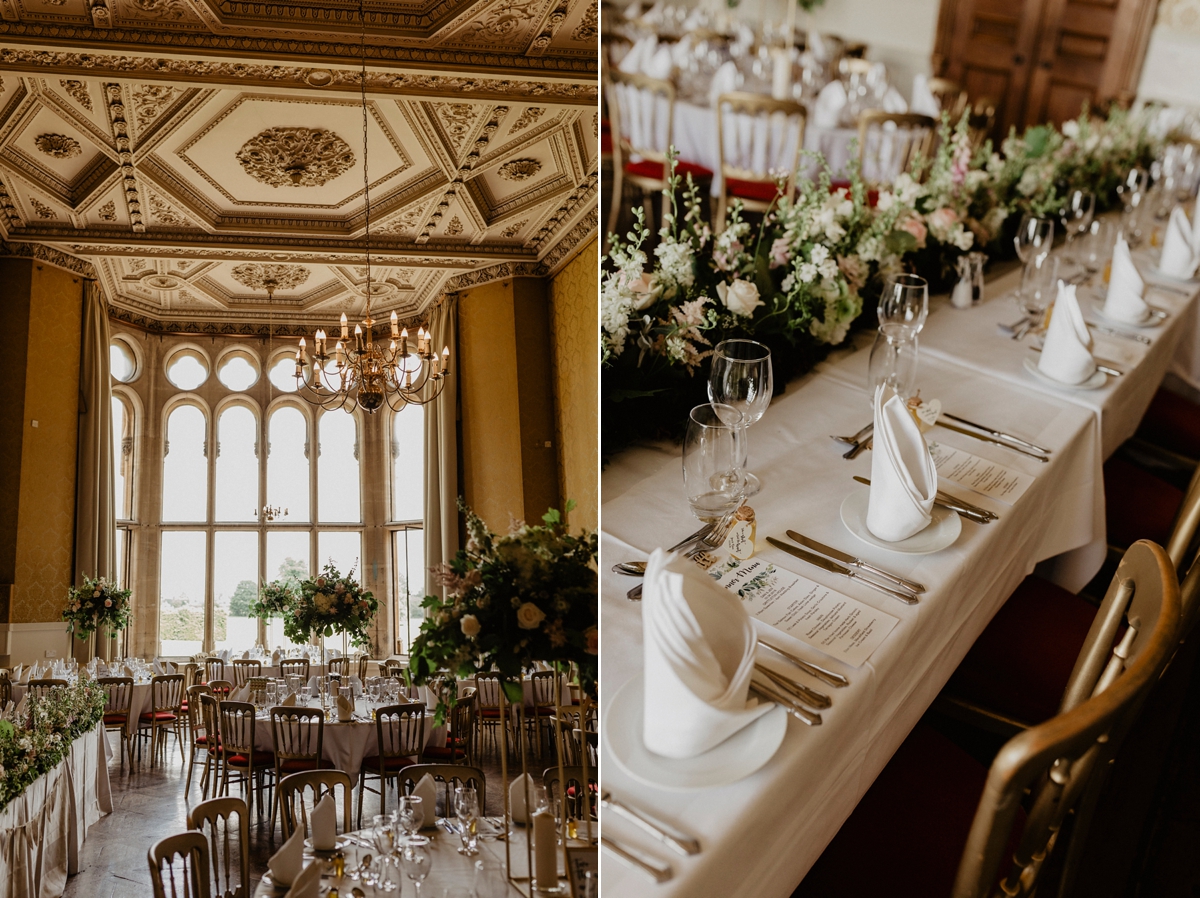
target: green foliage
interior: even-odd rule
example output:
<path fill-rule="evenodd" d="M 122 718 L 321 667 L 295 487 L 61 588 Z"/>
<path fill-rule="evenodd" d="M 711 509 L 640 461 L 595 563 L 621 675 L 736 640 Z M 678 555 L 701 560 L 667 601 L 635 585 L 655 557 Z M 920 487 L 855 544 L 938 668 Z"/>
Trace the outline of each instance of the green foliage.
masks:
<path fill-rule="evenodd" d="M 363 590 L 352 572 L 344 577 L 333 564 L 325 565 L 320 575 L 303 580 L 298 584 L 290 606 L 283 614 L 285 635 L 294 643 L 306 643 L 313 634 L 331 637 L 336 633 L 346 633 L 351 644 L 357 647 L 369 647 L 370 633 L 379 604 L 370 591 Z"/>
<path fill-rule="evenodd" d="M 229 615 L 233 617 L 249 617 L 254 616 L 251 611 L 251 606 L 257 597 L 257 589 L 253 580 L 243 580 L 239 583 L 229 601 Z"/>
<path fill-rule="evenodd" d="M 67 601 L 62 613 L 62 619 L 70 623 L 70 630 L 80 639 L 86 638 L 99 627 L 106 627 L 111 631 L 118 631 L 127 627 L 131 618 L 130 589 L 120 589 L 116 583 L 106 578 L 93 578 L 83 575 L 81 587 L 69 587 Z"/>

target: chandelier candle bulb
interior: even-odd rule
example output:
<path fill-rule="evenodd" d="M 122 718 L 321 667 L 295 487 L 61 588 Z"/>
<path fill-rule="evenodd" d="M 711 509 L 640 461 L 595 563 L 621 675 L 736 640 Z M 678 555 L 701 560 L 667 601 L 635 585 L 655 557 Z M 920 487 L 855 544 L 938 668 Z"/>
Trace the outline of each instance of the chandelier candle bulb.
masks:
<path fill-rule="evenodd" d="M 400 331 L 400 352 L 402 356 L 407 357 L 408 353 L 407 344 L 408 336 L 406 327 Z"/>
<path fill-rule="evenodd" d="M 342 313 L 340 318 L 341 334 L 342 341 L 348 338 L 348 322 L 345 313 Z"/>
<path fill-rule="evenodd" d="M 398 334 L 398 318 L 397 314 L 394 310 L 390 315 L 391 335 L 394 339 Z"/>
<path fill-rule="evenodd" d="M 302 363 L 307 363 L 306 350 L 306 340 L 303 336 L 299 342 L 298 360 Z"/>
<path fill-rule="evenodd" d="M 445 375 L 448 369 L 448 362 L 449 352 L 448 347 L 444 347 L 442 357 L 441 374 Z"/>

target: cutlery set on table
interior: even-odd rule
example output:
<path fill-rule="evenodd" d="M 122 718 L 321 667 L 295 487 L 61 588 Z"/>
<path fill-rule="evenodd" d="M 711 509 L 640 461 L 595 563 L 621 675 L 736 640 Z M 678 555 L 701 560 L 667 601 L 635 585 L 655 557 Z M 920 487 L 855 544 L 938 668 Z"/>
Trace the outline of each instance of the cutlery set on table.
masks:
<path fill-rule="evenodd" d="M 1011 434 L 988 427 L 943 411 L 938 417 L 935 426 L 993 445 L 1013 451 L 1044 463 L 1049 461 L 1050 450 Z M 852 436 L 830 436 L 833 440 L 850 445 L 850 449 L 842 456 L 848 460 L 856 458 L 862 451 L 873 448 L 874 421 L 872 421 Z"/>

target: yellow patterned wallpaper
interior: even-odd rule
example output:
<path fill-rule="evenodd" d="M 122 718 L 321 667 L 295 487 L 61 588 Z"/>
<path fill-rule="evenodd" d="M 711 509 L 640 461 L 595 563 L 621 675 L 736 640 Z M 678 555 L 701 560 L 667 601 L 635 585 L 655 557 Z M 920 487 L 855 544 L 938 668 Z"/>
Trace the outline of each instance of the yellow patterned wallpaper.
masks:
<path fill-rule="evenodd" d="M 35 263 L 31 290 L 27 370 L 19 516 L 16 553 L 16 571 L 11 623 L 49 622 L 59 618 L 66 589 L 74 580 L 71 568 L 74 537 L 75 492 L 80 346 L 82 322 L 82 286 L 79 277 L 63 270 Z"/>
<path fill-rule="evenodd" d="M 1164 26 L 1175 32 L 1200 37 L 1200 0 L 1161 0 L 1157 14 L 1156 25 Z"/>
<path fill-rule="evenodd" d="M 572 529 L 598 527 L 598 385 L 599 353 L 597 334 L 598 308 L 598 237 L 584 249 L 551 280 L 551 319 L 555 375 L 556 439 L 559 449 L 560 493 L 564 499 L 574 499 L 578 506 L 568 519 Z"/>

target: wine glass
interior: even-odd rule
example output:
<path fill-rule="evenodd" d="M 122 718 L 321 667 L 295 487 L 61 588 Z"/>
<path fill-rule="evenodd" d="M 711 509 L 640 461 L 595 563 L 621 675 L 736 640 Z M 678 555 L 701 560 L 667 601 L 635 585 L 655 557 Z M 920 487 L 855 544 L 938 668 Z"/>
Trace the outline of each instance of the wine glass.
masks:
<path fill-rule="evenodd" d="M 411 795 L 401 795 L 398 800 L 397 821 L 405 833 L 408 839 L 416 838 L 424 821 L 424 811 L 422 807 L 422 800 L 419 796 Z"/>
<path fill-rule="evenodd" d="M 1054 231 L 1054 223 L 1053 219 L 1038 217 L 1027 213 L 1022 218 L 1014 242 L 1018 257 L 1023 263 L 1027 263 L 1034 255 L 1041 257 L 1049 253 L 1053 243 Z"/>
<path fill-rule="evenodd" d="M 1136 247 L 1141 241 L 1141 229 L 1139 219 L 1140 212 L 1149 182 L 1149 172 L 1136 166 L 1129 170 L 1117 190 L 1124 207 L 1121 226 L 1131 247 Z"/>
<path fill-rule="evenodd" d="M 1022 280 L 1022 288 L 1018 296 L 1018 303 L 1032 325 L 1030 330 L 1036 332 L 1041 328 L 1047 310 L 1054 298 L 1058 278 L 1059 258 L 1053 256 L 1033 257 L 1024 269 Z"/>
<path fill-rule="evenodd" d="M 741 414 L 743 430 L 760 420 L 770 403 L 773 392 L 773 374 L 770 350 L 761 343 L 744 339 L 724 340 L 715 347 L 708 387 L 708 395 L 715 408 L 732 407 Z M 745 472 L 745 496 L 753 496 L 761 490 L 761 482 L 753 473 Z"/>
<path fill-rule="evenodd" d="M 455 789 L 454 798 L 454 807 L 460 834 L 462 845 L 457 849 L 458 853 L 468 856 L 472 856 L 478 853 L 477 843 L 478 833 L 478 820 L 479 812 L 477 792 L 473 787 L 462 785 Z"/>
<path fill-rule="evenodd" d="M 420 898 L 422 883 L 429 874 L 431 865 L 431 857 L 428 849 L 429 839 L 419 836 L 414 836 L 407 841 L 400 854 L 401 864 L 408 879 L 414 883 L 417 898 Z"/>
<path fill-rule="evenodd" d="M 926 279 L 910 274 L 901 274 L 889 279 L 880 298 L 877 310 L 879 329 L 870 357 L 868 374 L 871 404 L 880 383 L 887 383 L 901 395 L 907 397 L 915 384 L 918 347 L 917 338 L 928 316 L 928 285 Z"/>
<path fill-rule="evenodd" d="M 870 355 L 868 376 L 872 406 L 879 386 L 885 383 L 902 398 L 909 398 L 915 389 L 918 353 L 918 338 L 914 336 L 911 340 L 896 340 L 888 337 L 881 331 L 877 333 Z"/>
<path fill-rule="evenodd" d="M 1113 222 L 1109 219 L 1094 219 L 1089 226 L 1083 245 L 1083 258 L 1082 263 L 1086 271 L 1090 274 L 1095 274 L 1102 269 L 1115 242 Z"/>
<path fill-rule="evenodd" d="M 1067 194 L 1063 207 L 1059 211 L 1059 217 L 1066 234 L 1066 247 L 1064 255 L 1068 263 L 1075 264 L 1075 259 L 1071 251 L 1071 245 L 1073 240 L 1087 231 L 1092 222 L 1095 205 L 1095 195 L 1087 191 L 1076 189 Z"/>
<path fill-rule="evenodd" d="M 711 403 L 692 408 L 684 437 L 683 454 L 683 471 L 685 491 L 693 514 L 703 521 L 717 521 L 737 508 L 744 495 L 745 443 L 741 412 L 730 406 L 717 407 Z"/>

